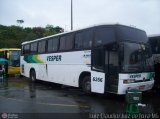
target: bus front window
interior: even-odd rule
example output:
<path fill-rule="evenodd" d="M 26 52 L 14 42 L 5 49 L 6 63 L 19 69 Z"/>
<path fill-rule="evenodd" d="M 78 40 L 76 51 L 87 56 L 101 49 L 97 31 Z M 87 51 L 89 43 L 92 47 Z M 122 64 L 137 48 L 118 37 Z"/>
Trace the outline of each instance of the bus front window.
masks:
<path fill-rule="evenodd" d="M 9 65 L 12 66 L 20 66 L 20 51 L 10 51 Z"/>
<path fill-rule="evenodd" d="M 123 43 L 120 45 L 120 49 L 121 63 L 121 68 L 122 72 L 134 72 L 151 71 L 153 69 L 152 66 L 151 62 L 152 58 L 152 57 L 149 46 L 145 45 L 146 44 L 134 43 Z"/>

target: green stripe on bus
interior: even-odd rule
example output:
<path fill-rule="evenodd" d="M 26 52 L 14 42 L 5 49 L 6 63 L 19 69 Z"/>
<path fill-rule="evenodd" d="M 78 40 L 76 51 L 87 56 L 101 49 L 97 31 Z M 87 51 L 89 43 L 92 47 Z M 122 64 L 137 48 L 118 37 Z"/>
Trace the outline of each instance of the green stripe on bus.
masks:
<path fill-rule="evenodd" d="M 25 55 L 24 57 L 24 61 L 26 61 L 28 63 L 45 63 L 40 57 L 40 55 Z"/>

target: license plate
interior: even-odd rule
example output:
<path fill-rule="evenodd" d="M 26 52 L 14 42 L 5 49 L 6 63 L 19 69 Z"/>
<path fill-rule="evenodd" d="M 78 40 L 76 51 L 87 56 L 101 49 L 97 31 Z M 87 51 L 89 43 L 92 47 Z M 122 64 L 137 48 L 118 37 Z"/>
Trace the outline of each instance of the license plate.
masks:
<path fill-rule="evenodd" d="M 145 85 L 141 86 L 139 86 L 139 90 L 142 91 L 145 89 Z"/>

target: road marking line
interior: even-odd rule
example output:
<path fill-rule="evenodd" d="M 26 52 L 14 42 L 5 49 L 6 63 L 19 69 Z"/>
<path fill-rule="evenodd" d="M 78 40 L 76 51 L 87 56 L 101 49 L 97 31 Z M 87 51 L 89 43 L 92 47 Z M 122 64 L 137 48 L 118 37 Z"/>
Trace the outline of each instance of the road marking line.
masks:
<path fill-rule="evenodd" d="M 89 108 L 89 106 L 81 105 L 75 105 L 71 104 L 73 105 L 65 104 L 58 104 L 46 103 L 36 102 L 34 103 L 44 105 L 55 106 L 68 107 L 76 107 L 85 108 Z M 10 100 L 18 101 L 23 102 L 29 102 L 31 101 L 22 100 L 13 98 L 9 98 L 1 96 L 0 97 L 0 98 L 4 98 Z"/>
<path fill-rule="evenodd" d="M 78 105 L 72 105 L 62 104 L 58 104 L 46 103 L 37 103 L 40 104 L 49 105 L 53 106 L 57 106 L 70 107 L 75 107 L 88 108 L 88 106 Z"/>

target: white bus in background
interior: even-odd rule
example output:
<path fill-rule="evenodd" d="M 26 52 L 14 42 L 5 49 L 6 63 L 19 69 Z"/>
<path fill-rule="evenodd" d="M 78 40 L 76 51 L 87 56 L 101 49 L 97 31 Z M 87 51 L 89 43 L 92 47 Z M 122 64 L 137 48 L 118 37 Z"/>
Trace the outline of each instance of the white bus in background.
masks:
<path fill-rule="evenodd" d="M 102 94 L 108 92 L 118 94 L 125 94 L 127 89 L 131 88 L 135 88 L 144 91 L 149 90 L 153 87 L 154 81 L 153 77 L 154 77 L 153 67 L 148 63 L 152 56 L 149 45 L 147 42 L 148 40 L 145 32 L 136 28 L 126 26 L 117 24 L 111 25 L 100 25 L 78 30 L 59 34 L 46 37 L 22 43 L 21 66 L 21 75 L 28 77 L 30 77 L 34 82 L 36 79 L 71 86 L 76 87 L 80 87 L 87 93 L 93 92 Z"/>

